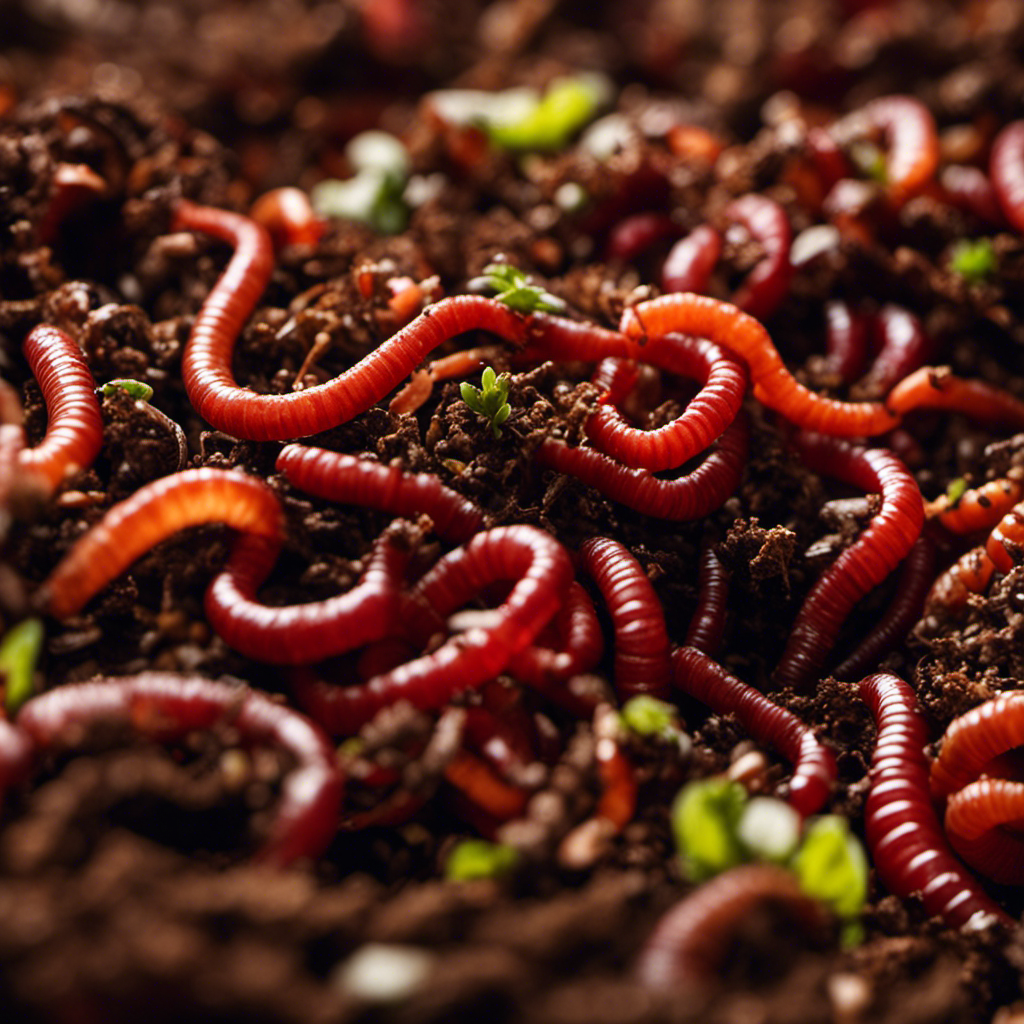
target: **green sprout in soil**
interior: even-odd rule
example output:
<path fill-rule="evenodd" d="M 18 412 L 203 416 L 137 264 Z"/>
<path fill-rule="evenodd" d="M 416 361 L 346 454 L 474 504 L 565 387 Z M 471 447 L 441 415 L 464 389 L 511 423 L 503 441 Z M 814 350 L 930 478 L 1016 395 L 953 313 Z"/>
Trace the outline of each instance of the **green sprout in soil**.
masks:
<path fill-rule="evenodd" d="M 482 840 L 471 839 L 460 842 L 452 851 L 446 863 L 446 876 L 449 881 L 466 881 L 487 878 L 498 878 L 509 874 L 515 870 L 519 862 L 519 852 L 511 847 Z"/>
<path fill-rule="evenodd" d="M 100 390 L 103 397 L 109 397 L 122 390 L 134 399 L 142 401 L 149 401 L 153 394 L 153 388 L 146 383 L 133 379 L 116 379 L 102 385 Z"/>
<path fill-rule="evenodd" d="M 985 238 L 975 240 L 963 239 L 955 243 L 952 248 L 950 262 L 951 269 L 969 283 L 978 283 L 992 276 L 997 269 L 998 263 L 994 249 L 990 240 Z"/>
<path fill-rule="evenodd" d="M 562 299 L 549 293 L 542 288 L 531 283 L 531 279 L 521 270 L 511 264 L 499 260 L 488 264 L 484 269 L 482 276 L 472 279 L 468 285 L 469 290 L 476 292 L 492 291 L 496 293 L 495 298 L 517 312 L 524 314 L 539 312 L 562 313 L 567 306 Z"/>
<path fill-rule="evenodd" d="M 470 409 L 486 419 L 490 423 L 495 439 L 499 439 L 501 435 L 500 426 L 510 417 L 511 407 L 507 400 L 509 391 L 510 377 L 508 373 L 496 374 L 493 368 L 487 366 L 483 371 L 481 381 L 482 387 L 478 388 L 468 383 L 461 383 L 460 388 L 462 398 Z"/>
<path fill-rule="evenodd" d="M 961 499 L 968 489 L 967 480 L 963 477 L 958 477 L 951 481 L 947 487 L 946 496 L 947 500 L 951 506 L 955 506 Z"/>
<path fill-rule="evenodd" d="M 677 708 L 670 704 L 648 695 L 639 695 L 629 699 L 622 707 L 620 718 L 625 727 L 638 735 L 647 737 L 656 736 L 667 738 L 674 738 L 681 732 Z"/>
<path fill-rule="evenodd" d="M 5 693 L 5 706 L 8 713 L 12 713 L 24 703 L 34 692 L 33 679 L 44 636 L 42 621 L 36 617 L 24 620 L 9 630 L 0 641 L 0 673 L 4 677 Z"/>

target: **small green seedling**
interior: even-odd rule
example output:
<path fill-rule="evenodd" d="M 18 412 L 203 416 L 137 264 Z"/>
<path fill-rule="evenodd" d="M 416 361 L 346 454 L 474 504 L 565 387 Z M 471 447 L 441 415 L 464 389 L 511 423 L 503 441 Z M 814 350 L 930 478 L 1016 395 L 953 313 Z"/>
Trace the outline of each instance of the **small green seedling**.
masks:
<path fill-rule="evenodd" d="M 648 695 L 639 695 L 629 699 L 622 707 L 620 718 L 624 726 L 635 734 L 647 737 L 654 736 L 675 739 L 681 730 L 677 708 L 670 704 Z"/>
<path fill-rule="evenodd" d="M 592 120 L 607 99 L 610 91 L 607 81 L 598 75 L 580 75 L 555 79 L 529 112 L 517 120 L 503 123 L 495 121 L 485 125 L 492 142 L 500 147 L 520 151 L 556 151 L 562 149 L 579 130 Z"/>
<path fill-rule="evenodd" d="M 517 312 L 524 314 L 540 312 L 562 313 L 566 308 L 565 302 L 536 285 L 532 284 L 530 278 L 523 271 L 509 263 L 497 261 L 486 266 L 482 276 L 473 279 L 468 283 L 469 290 L 477 292 L 492 291 L 496 293 L 495 298 Z"/>
<path fill-rule="evenodd" d="M 124 390 L 133 399 L 144 401 L 149 401 L 154 393 L 152 387 L 145 383 L 134 379 L 115 379 L 103 385 L 100 390 L 103 397 L 110 397 L 118 391 Z"/>
<path fill-rule="evenodd" d="M 12 713 L 24 703 L 34 692 L 33 679 L 44 637 L 44 628 L 39 618 L 30 618 L 22 621 L 8 631 L 0 642 L 0 670 L 5 680 L 5 706 L 8 713 Z"/>
<path fill-rule="evenodd" d="M 964 239 L 955 243 L 952 248 L 950 262 L 951 269 L 969 283 L 978 283 L 992 276 L 998 268 L 998 261 L 991 241 L 985 237 L 977 240 Z"/>
<path fill-rule="evenodd" d="M 961 476 L 951 481 L 947 487 L 946 496 L 947 500 L 951 506 L 955 506 L 962 498 L 968 489 L 967 480 Z"/>
<path fill-rule="evenodd" d="M 446 878 L 450 881 L 466 881 L 478 879 L 503 877 L 513 872 L 519 864 L 520 857 L 518 851 L 509 846 L 471 839 L 460 842 L 452 851 L 446 863 Z"/>
<path fill-rule="evenodd" d="M 495 438 L 501 438 L 500 426 L 510 417 L 511 407 L 507 400 L 509 392 L 510 375 L 508 373 L 496 374 L 493 368 L 488 367 L 483 370 L 481 381 L 482 385 L 479 389 L 468 383 L 460 384 L 461 396 L 469 408 L 489 421 Z"/>
<path fill-rule="evenodd" d="M 747 860 L 737 832 L 747 800 L 747 792 L 739 783 L 723 778 L 714 778 L 691 783 L 684 787 L 675 799 L 671 813 L 672 828 L 687 877 L 696 882 L 704 881 Z"/>

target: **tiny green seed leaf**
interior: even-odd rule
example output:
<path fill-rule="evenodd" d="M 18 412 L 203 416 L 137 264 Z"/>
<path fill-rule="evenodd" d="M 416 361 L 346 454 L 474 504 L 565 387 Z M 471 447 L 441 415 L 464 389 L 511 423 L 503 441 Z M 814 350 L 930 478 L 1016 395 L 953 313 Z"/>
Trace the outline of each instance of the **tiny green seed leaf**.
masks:
<path fill-rule="evenodd" d="M 110 397 L 118 391 L 123 390 L 136 400 L 149 401 L 153 394 L 153 388 L 144 382 L 132 379 L 116 379 L 102 385 L 101 390 L 102 397 Z"/>
<path fill-rule="evenodd" d="M 639 695 L 629 699 L 623 706 L 620 715 L 622 721 L 626 728 L 641 736 L 665 736 L 679 731 L 678 712 L 673 705 L 648 695 Z"/>
<path fill-rule="evenodd" d="M 703 881 L 743 862 L 746 857 L 737 836 L 737 828 L 747 800 L 747 793 L 740 784 L 726 779 L 717 778 L 690 783 L 681 790 L 673 804 L 671 819 L 674 836 L 687 876 L 694 881 Z"/>
<path fill-rule="evenodd" d="M 44 637 L 43 622 L 37 618 L 29 618 L 22 621 L 8 631 L 0 642 L 0 671 L 5 675 L 5 705 L 9 714 L 22 705 L 33 693 L 33 678 Z"/>
<path fill-rule="evenodd" d="M 990 238 L 981 238 L 976 240 L 964 239 L 954 243 L 951 254 L 951 269 L 969 283 L 978 283 L 992 276 L 998 268 L 998 260 Z"/>
<path fill-rule="evenodd" d="M 479 840 L 464 840 L 453 849 L 446 863 L 446 876 L 449 881 L 465 881 L 484 878 L 497 878 L 511 873 L 519 864 L 519 852 L 511 847 Z"/>

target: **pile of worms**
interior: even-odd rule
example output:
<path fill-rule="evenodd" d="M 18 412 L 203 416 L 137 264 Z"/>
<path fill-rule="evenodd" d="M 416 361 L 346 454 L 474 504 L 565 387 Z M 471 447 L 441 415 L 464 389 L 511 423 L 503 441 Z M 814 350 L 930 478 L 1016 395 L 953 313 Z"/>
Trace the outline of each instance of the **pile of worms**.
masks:
<path fill-rule="evenodd" d="M 611 315 L 522 310 L 488 294 L 394 277 L 384 322 L 394 327 L 334 377 L 286 391 L 259 391 L 239 380 L 236 347 L 279 290 L 282 252 L 317 249 L 333 230 L 295 187 L 264 194 L 245 213 L 174 194 L 163 201 L 163 232 L 217 263 L 218 277 L 196 297 L 177 374 L 187 402 L 206 430 L 263 451 L 269 477 L 234 466 L 194 466 L 156 478 L 92 514 L 30 594 L 30 610 L 54 629 L 80 620 L 147 553 L 192 527 L 225 526 L 225 553 L 206 584 L 205 623 L 228 649 L 276 674 L 278 692 L 164 670 L 66 683 L 32 696 L 0 723 L 0 783 L 4 792 L 26 789 L 53 751 L 74 751 L 98 724 L 118 724 L 144 742 L 175 745 L 191 732 L 230 728 L 238 747 L 276 750 L 287 766 L 254 859 L 277 868 L 316 861 L 339 833 L 411 821 L 427 797 L 400 791 L 398 773 L 359 755 L 359 739 L 401 704 L 461 732 L 443 772 L 470 829 L 492 839 L 525 813 L 537 788 L 524 768 L 558 760 L 560 735 L 537 722 L 589 722 L 597 741 L 594 812 L 562 846 L 568 864 L 589 866 L 583 836 L 600 836 L 606 850 L 626 831 L 644 800 L 628 738 L 612 710 L 639 696 L 674 703 L 689 716 L 731 716 L 744 736 L 773 759 L 772 786 L 803 819 L 827 811 L 839 788 L 836 740 L 800 714 L 828 676 L 842 683 L 878 729 L 861 823 L 880 891 L 917 902 L 951 929 L 1010 926 L 1012 919 L 985 884 L 1024 884 L 1024 784 L 1012 752 L 1024 744 L 1024 694 L 995 693 L 937 735 L 908 682 L 881 670 L 921 620 L 962 621 L 1024 551 L 1024 481 L 1011 474 L 924 499 L 916 472 L 914 427 L 957 416 L 996 442 L 1024 430 L 1024 399 L 996 383 L 933 362 L 946 352 L 910 302 L 838 296 L 816 311 L 823 329 L 812 373 L 772 338 L 797 296 L 803 263 L 795 258 L 808 219 L 844 247 L 888 244 L 848 196 L 861 177 L 849 139 L 876 146 L 886 170 L 876 198 L 890 224 L 920 198 L 972 215 L 992 233 L 1024 232 L 1024 121 L 1010 123 L 980 142 L 970 167 L 946 157 L 933 116 L 916 97 L 890 94 L 821 124 L 795 119 L 804 134 L 790 156 L 791 192 L 733 194 L 701 219 L 635 206 L 611 217 L 601 251 L 608 264 L 651 267 L 651 278 Z M 331 442 L 374 409 L 398 422 L 437 406 L 443 387 L 492 364 L 509 367 L 513 398 L 544 366 L 587 400 L 571 431 L 559 420 L 515 434 L 527 411 L 516 403 L 508 419 L 522 471 L 548 487 L 595 495 L 626 522 L 708 523 L 688 582 L 695 602 L 685 630 L 659 595 L 659 578 L 631 531 L 570 540 L 555 535 L 544 513 L 516 523 L 469 497 L 457 466 L 449 480 Z M 732 582 L 722 534 L 769 428 L 788 463 L 819 484 L 870 496 L 858 526 L 833 547 L 824 567 L 806 569 L 802 595 L 773 666 L 725 656 Z M 76 481 L 104 456 L 104 419 L 80 326 L 37 318 L 23 330 L 22 365 L 46 404 L 45 434 L 30 446 L 18 392 L 6 384 L 0 396 L 0 500 L 6 532 L 74 499 Z M 707 988 L 735 926 L 754 906 L 774 901 L 811 935 L 827 930 L 827 914 L 780 866 L 750 863 L 698 887 L 658 923 L 636 963 L 636 976 L 652 988 Z M 371 510 L 385 525 L 367 546 L 351 588 L 316 601 L 284 604 L 264 591 L 289 547 L 295 502 Z M 104 190 L 64 165 L 36 231 L 43 244 L 60 239 L 63 220 Z M 844 629 L 861 604 L 888 595 L 873 624 L 852 646 Z M 757 256 L 750 267 L 722 269 L 738 237 Z M 656 420 L 650 395 L 680 394 Z M 709 134 L 713 162 L 729 153 Z"/>

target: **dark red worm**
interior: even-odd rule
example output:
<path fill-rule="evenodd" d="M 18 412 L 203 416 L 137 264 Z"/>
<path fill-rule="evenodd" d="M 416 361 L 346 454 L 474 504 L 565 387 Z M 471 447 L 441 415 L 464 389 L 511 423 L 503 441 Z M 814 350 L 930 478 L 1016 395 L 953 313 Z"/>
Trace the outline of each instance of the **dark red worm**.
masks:
<path fill-rule="evenodd" d="M 1005 222 L 994 187 L 986 174 L 979 168 L 967 165 L 949 165 L 942 169 L 938 178 L 942 193 L 948 202 L 959 208 L 969 212 L 990 225 L 1002 226 Z"/>
<path fill-rule="evenodd" d="M 474 805 L 497 823 L 503 823 L 521 815 L 530 796 L 528 791 L 503 780 L 492 770 L 486 762 L 467 750 L 459 750 L 443 769 L 446 780 L 455 787 Z"/>
<path fill-rule="evenodd" d="M 250 211 L 251 218 L 267 230 L 278 249 L 290 245 L 315 245 L 326 231 L 326 224 L 317 217 L 309 197 L 303 190 L 293 187 L 281 187 L 266 192 L 254 201 Z"/>
<path fill-rule="evenodd" d="M 31 738 L 20 726 L 0 717 L 0 803 L 8 789 L 23 782 L 30 774 L 34 749 Z"/>
<path fill-rule="evenodd" d="M 457 635 L 433 652 L 357 686 L 336 686 L 318 679 L 312 673 L 299 671 L 293 676 L 296 695 L 308 712 L 334 735 L 352 734 L 382 708 L 404 698 L 420 709 L 440 709 L 456 694 L 478 686 L 500 673 L 517 653 L 529 646 L 558 610 L 573 579 L 573 567 L 567 554 L 557 541 L 536 528 L 521 525 L 494 529 L 477 535 L 468 544 L 444 556 L 413 588 L 405 613 L 412 617 L 421 609 L 424 616 L 446 618 L 492 583 L 514 579 L 514 586 L 502 605 L 491 614 L 492 624 L 475 627 Z"/>
<path fill-rule="evenodd" d="M 933 367 L 925 366 L 911 374 L 893 388 L 886 400 L 887 407 L 894 413 L 901 416 L 911 411 L 920 409 L 943 410 L 960 413 L 982 424 L 1001 429 L 1024 430 L 1024 402 L 1002 389 L 979 380 L 967 380 L 954 376 L 947 367 Z"/>
<path fill-rule="evenodd" d="M 351 590 L 321 601 L 283 606 L 269 606 L 258 601 L 256 594 L 274 565 L 281 544 L 276 538 L 246 534 L 237 539 L 224 569 L 212 581 L 205 595 L 205 613 L 212 628 L 230 647 L 253 659 L 273 664 L 308 664 L 343 653 L 395 633 L 404 578 L 410 554 L 399 538 L 386 531 L 376 542 L 358 582 Z"/>
<path fill-rule="evenodd" d="M 929 519 L 934 519 L 947 530 L 956 534 L 967 534 L 986 529 L 991 530 L 1024 496 L 1024 487 L 1017 481 L 1003 478 L 987 482 L 976 488 L 969 489 L 953 502 L 945 495 L 926 504 L 926 513 Z"/>
<path fill-rule="evenodd" d="M 815 126 L 808 129 L 806 136 L 807 149 L 822 186 L 823 192 L 827 193 L 835 184 L 849 175 L 850 167 L 845 155 L 828 130 L 822 127 Z"/>
<path fill-rule="evenodd" d="M 633 427 L 613 404 L 604 404 L 586 421 L 586 432 L 594 447 L 627 466 L 655 471 L 677 468 L 712 444 L 734 420 L 742 404 L 747 384 L 746 371 L 734 358 L 713 342 L 685 335 L 669 335 L 651 342 L 644 350 L 643 360 L 664 370 L 700 382 L 701 388 L 677 419 L 659 428 L 647 431 Z M 593 381 L 609 388 L 608 403 L 620 401 L 608 361 L 602 361 Z"/>
<path fill-rule="evenodd" d="M 993 918 L 1008 925 L 1014 923 L 963 868 L 948 845 L 932 804 L 928 781 L 929 765 L 924 749 L 929 737 L 912 688 L 894 675 L 879 672 L 860 682 L 860 695 L 874 715 L 877 726 L 877 739 L 871 767 L 871 784 L 865 811 L 865 835 L 878 876 L 890 891 L 904 899 L 918 891 L 927 913 L 941 915 L 949 927 L 978 926 Z"/>
<path fill-rule="evenodd" d="M 718 558 L 711 543 L 705 542 L 701 550 L 698 573 L 698 604 L 689 624 L 684 643 L 713 658 L 721 645 L 725 628 L 729 582 L 729 574 Z"/>
<path fill-rule="evenodd" d="M 107 195 L 109 190 L 106 180 L 85 163 L 74 164 L 62 162 L 55 166 L 48 205 L 36 228 L 37 236 L 42 245 L 51 245 L 56 240 L 63 222 L 78 209 Z"/>
<path fill-rule="evenodd" d="M 236 384 L 231 365 L 235 340 L 267 285 L 273 266 L 273 249 L 267 232 L 248 217 L 180 200 L 175 205 L 173 228 L 204 232 L 233 245 L 235 250 L 228 266 L 197 314 L 184 355 L 182 370 L 187 394 L 194 407 L 211 425 L 234 436 L 254 440 L 288 440 L 314 434 L 346 422 L 375 404 L 401 383 L 429 352 L 451 337 L 474 329 L 487 330 L 517 344 L 525 340 L 525 319 L 494 299 L 466 294 L 441 300 L 363 358 L 359 363 L 327 383 L 281 395 L 258 395 Z"/>
<path fill-rule="evenodd" d="M 220 724 L 230 725 L 245 746 L 279 748 L 295 762 L 285 779 L 268 837 L 256 854 L 256 860 L 278 867 L 321 854 L 336 832 L 344 782 L 332 746 L 318 728 L 291 708 L 262 692 L 197 677 L 151 672 L 128 678 L 105 678 L 60 687 L 27 701 L 18 715 L 18 725 L 32 740 L 37 750 L 74 748 L 94 725 L 128 725 L 136 734 L 156 742 L 174 742 L 197 730 L 208 730 Z"/>
<path fill-rule="evenodd" d="M 928 593 L 934 581 L 937 557 L 934 542 L 923 532 L 910 549 L 900 569 L 900 577 L 896 591 L 889 606 L 873 628 L 865 635 L 854 651 L 833 670 L 832 675 L 839 679 L 856 680 L 877 666 L 883 657 L 898 646 L 921 617 Z"/>
<path fill-rule="evenodd" d="M 662 288 L 666 292 L 705 292 L 721 253 L 722 239 L 718 231 L 709 225 L 703 224 L 678 241 L 670 250 L 662 266 L 661 275 Z"/>
<path fill-rule="evenodd" d="M 959 856 L 981 874 L 999 883 L 1018 886 L 1024 883 L 1024 840 L 1013 831 L 1024 816 L 1024 782 L 986 777 L 974 781 L 948 798 L 943 825 L 950 843 Z"/>
<path fill-rule="evenodd" d="M 897 206 L 922 191 L 934 175 L 939 161 L 939 140 L 934 118 L 925 105 L 915 98 L 904 95 L 892 95 L 869 101 L 856 116 L 864 116 L 875 129 L 883 133 L 886 143 L 886 187 L 890 198 Z"/>
<path fill-rule="evenodd" d="M 616 691 L 622 701 L 639 694 L 650 694 L 661 698 L 668 694 L 670 682 L 669 645 L 664 616 L 660 601 L 646 573 L 632 554 L 620 542 L 607 538 L 593 538 L 582 545 L 579 552 L 581 568 L 593 578 L 604 600 L 614 626 L 614 661 L 613 678 Z"/>
<path fill-rule="evenodd" d="M 740 481 L 747 456 L 749 433 L 746 417 L 741 412 L 725 431 L 716 447 L 699 466 L 686 476 L 670 480 L 659 479 L 646 470 L 629 468 L 593 449 L 570 447 L 562 441 L 548 438 L 538 447 L 534 456 L 537 464 L 573 476 L 611 499 L 646 515 L 669 520 L 686 521 L 704 517 L 719 508 L 734 492 Z"/>
<path fill-rule="evenodd" d="M 837 374 L 844 383 L 850 384 L 860 376 L 867 361 L 869 317 L 856 311 L 845 300 L 831 300 L 825 305 L 826 325 L 826 366 L 828 370 Z"/>
<path fill-rule="evenodd" d="M 817 395 L 797 382 L 784 364 L 764 327 L 755 319 L 734 306 L 709 297 L 690 294 L 674 294 L 645 302 L 625 310 L 621 325 L 621 332 L 636 343 L 674 333 L 690 334 L 707 338 L 744 359 L 750 371 L 755 397 L 800 427 L 844 436 L 869 436 L 886 432 L 896 426 L 900 419 L 878 402 L 846 403 Z"/>
<path fill-rule="evenodd" d="M 527 347 L 513 355 L 514 363 L 530 365 L 549 360 L 556 362 L 569 362 L 573 361 L 598 362 L 606 358 L 641 358 L 642 347 L 618 332 L 593 324 L 545 314 L 532 314 L 527 321 Z"/>
<path fill-rule="evenodd" d="M 812 730 L 793 714 L 774 703 L 753 687 L 742 682 L 701 651 L 690 647 L 683 647 L 674 651 L 671 657 L 674 683 L 681 690 L 712 708 L 717 714 L 733 714 L 755 740 L 778 749 L 795 766 L 787 797 L 788 802 L 803 815 L 813 814 L 820 809 L 828 798 L 836 775 L 835 759 L 830 749 L 821 744 Z"/>
<path fill-rule="evenodd" d="M 858 539 L 824 572 L 808 594 L 795 621 L 775 674 L 776 684 L 802 690 L 814 685 L 845 620 L 857 603 L 900 564 L 920 534 L 924 520 L 923 500 L 915 479 L 898 458 L 884 449 L 866 449 L 824 435 L 801 432 L 792 440 L 806 466 L 818 473 L 829 475 L 868 492 L 881 494 L 882 506 Z"/>
<path fill-rule="evenodd" d="M 48 411 L 48 425 L 43 439 L 36 447 L 22 449 L 18 457 L 19 468 L 40 477 L 52 492 L 70 475 L 90 466 L 102 448 L 103 422 L 95 391 L 95 382 L 79 346 L 67 334 L 55 327 L 43 324 L 34 328 L 24 342 L 24 353 L 41 389 Z"/>
<path fill-rule="evenodd" d="M 788 292 L 792 271 L 789 257 L 792 241 L 792 232 L 787 215 L 780 205 L 767 197 L 754 192 L 740 197 L 727 205 L 723 215 L 728 220 L 742 225 L 760 246 L 764 254 L 761 260 L 751 271 L 732 297 L 732 302 L 738 307 L 759 320 L 767 319 L 773 314 Z"/>
<path fill-rule="evenodd" d="M 657 243 L 679 235 L 679 225 L 665 214 L 648 211 L 634 214 L 617 223 L 610 231 L 605 248 L 605 260 L 610 261 L 632 262 Z"/>
<path fill-rule="evenodd" d="M 873 322 L 880 344 L 878 353 L 866 376 L 858 383 L 856 390 L 858 394 L 867 396 L 884 395 L 896 384 L 931 358 L 934 350 L 934 345 L 917 316 L 904 308 L 892 303 L 886 303 L 875 316 Z"/>
<path fill-rule="evenodd" d="M 1008 221 L 1020 232 L 1024 232 L 1024 120 L 1017 120 L 1005 126 L 996 137 L 992 145 L 989 168 L 992 186 L 999 204 Z"/>
<path fill-rule="evenodd" d="M 42 585 L 38 598 L 42 607 L 58 619 L 77 613 L 90 598 L 152 547 L 187 527 L 210 523 L 224 523 L 243 533 L 259 536 L 267 545 L 279 545 L 284 521 L 277 497 L 265 484 L 240 472 L 206 468 L 183 471 L 147 484 L 126 500 L 110 508 L 100 521 L 76 542 Z"/>
<path fill-rule="evenodd" d="M 444 486 L 436 475 L 410 473 L 363 458 L 291 443 L 283 448 L 277 458 L 276 467 L 296 488 L 327 500 L 383 510 L 399 516 L 412 517 L 425 513 L 431 517 L 436 534 L 453 543 L 463 543 L 484 528 L 484 517 L 479 508 L 456 492 Z"/>
<path fill-rule="evenodd" d="M 735 935 L 744 920 L 760 906 L 775 905 L 812 937 L 824 936 L 829 918 L 822 904 L 801 891 L 795 875 L 781 867 L 768 864 L 748 864 L 731 869 L 706 882 L 669 910 L 660 920 L 644 945 L 636 965 L 637 978 L 647 988 L 669 990 L 692 997 L 710 994 L 715 987 Z"/>

